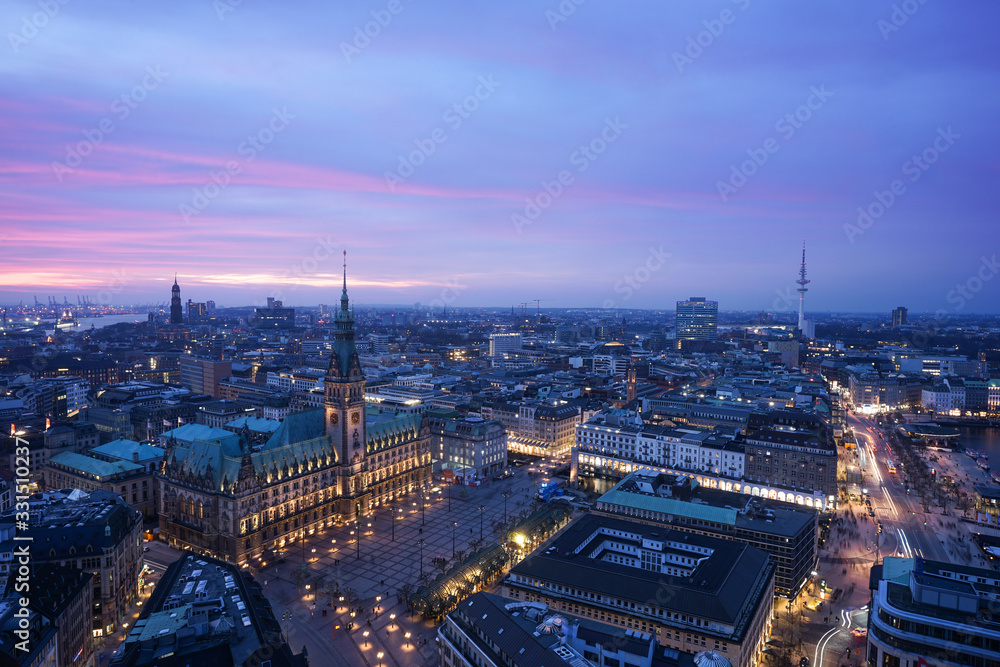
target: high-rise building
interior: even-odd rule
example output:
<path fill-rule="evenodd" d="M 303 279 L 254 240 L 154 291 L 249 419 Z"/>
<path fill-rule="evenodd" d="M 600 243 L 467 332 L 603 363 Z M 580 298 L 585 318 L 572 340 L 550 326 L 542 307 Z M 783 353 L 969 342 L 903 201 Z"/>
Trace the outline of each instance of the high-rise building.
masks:
<path fill-rule="evenodd" d="M 893 310 L 891 316 L 893 329 L 908 324 L 908 308 L 900 306 Z"/>
<path fill-rule="evenodd" d="M 676 305 L 676 339 L 679 341 L 683 339 L 704 340 L 717 340 L 718 305 L 717 301 L 708 301 L 703 297 L 692 297 L 686 301 L 678 301 Z"/>
<path fill-rule="evenodd" d="M 175 281 L 172 287 L 172 291 L 170 311 L 170 324 L 175 325 L 183 324 L 183 311 L 180 294 L 180 290 L 175 273 Z"/>
<path fill-rule="evenodd" d="M 201 321 L 209 316 L 209 309 L 208 302 L 194 302 L 193 300 L 189 299 L 186 304 L 188 321 L 193 324 Z"/>
<path fill-rule="evenodd" d="M 280 329 L 282 330 L 293 329 L 295 325 L 295 309 L 283 307 L 283 302 L 268 296 L 266 308 L 255 308 L 254 327 L 262 329 Z"/>
<path fill-rule="evenodd" d="M 232 375 L 232 361 L 219 361 L 188 357 L 182 357 L 180 361 L 181 383 L 193 392 L 208 395 L 220 398 L 219 381 Z"/>
<path fill-rule="evenodd" d="M 494 333 L 489 336 L 489 357 L 502 356 L 504 353 L 517 351 L 522 349 L 522 337 L 520 333 Z"/>

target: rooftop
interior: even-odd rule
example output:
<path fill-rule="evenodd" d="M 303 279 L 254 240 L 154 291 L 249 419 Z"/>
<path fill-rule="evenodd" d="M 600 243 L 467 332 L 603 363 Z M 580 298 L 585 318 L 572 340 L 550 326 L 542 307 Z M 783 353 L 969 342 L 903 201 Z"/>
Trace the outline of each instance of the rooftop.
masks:
<path fill-rule="evenodd" d="M 153 665 L 160 667 L 211 664 L 246 664 L 254 658 L 267 654 L 274 667 L 305 665 L 305 653 L 295 657 L 281 638 L 280 626 L 260 586 L 249 575 L 230 564 L 189 553 L 169 566 L 124 642 L 114 654 L 111 664 L 120 666 Z"/>
<path fill-rule="evenodd" d="M 555 584 L 649 605 L 649 591 L 654 587 L 666 592 L 656 600 L 661 608 L 701 618 L 718 625 L 733 627 L 733 632 L 717 631 L 723 637 L 744 636 L 751 613 L 765 596 L 760 577 L 772 578 L 774 569 L 766 552 L 737 542 L 618 519 L 588 514 L 577 520 L 552 542 L 549 548 L 514 566 L 510 574 L 541 582 L 548 591 Z M 626 559 L 636 560 L 643 551 L 659 551 L 667 555 L 683 554 L 693 561 L 684 575 L 674 575 L 625 564 Z"/>
<path fill-rule="evenodd" d="M 125 460 L 109 462 L 74 452 L 64 452 L 51 457 L 49 463 L 54 466 L 67 468 L 80 473 L 94 477 L 99 481 L 103 481 L 117 477 L 146 471 L 144 466 Z"/>
<path fill-rule="evenodd" d="M 598 506 L 604 505 L 636 509 L 709 522 L 786 537 L 795 537 L 815 522 L 816 510 L 739 493 L 707 488 L 691 482 L 689 477 L 666 474 L 653 475 L 639 471 L 631 473 L 598 499 Z"/>

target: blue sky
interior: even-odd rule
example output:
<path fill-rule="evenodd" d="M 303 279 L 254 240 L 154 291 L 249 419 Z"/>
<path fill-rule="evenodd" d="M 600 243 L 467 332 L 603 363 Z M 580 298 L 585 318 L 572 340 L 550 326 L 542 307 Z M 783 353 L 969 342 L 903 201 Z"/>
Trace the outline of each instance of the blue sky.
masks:
<path fill-rule="evenodd" d="M 278 294 L 295 306 L 335 301 L 346 247 L 353 298 L 363 303 L 427 303 L 446 295 L 453 306 L 505 305 L 543 299 L 543 305 L 672 308 L 676 300 L 703 294 L 727 309 L 783 309 L 806 237 L 812 309 L 886 311 L 901 303 L 915 311 L 997 312 L 999 302 L 992 258 L 996 250 L 998 62 L 994 31 L 1000 9 L 989 2 L 675 2 L 370 2 L 36 2 L 6 2 L 0 9 L 0 131 L 1 301 L 31 301 L 32 295 L 89 294 L 122 303 L 167 299 L 175 270 L 187 297 L 238 306 Z M 977 288 L 959 309 L 949 295 L 959 284 Z"/>

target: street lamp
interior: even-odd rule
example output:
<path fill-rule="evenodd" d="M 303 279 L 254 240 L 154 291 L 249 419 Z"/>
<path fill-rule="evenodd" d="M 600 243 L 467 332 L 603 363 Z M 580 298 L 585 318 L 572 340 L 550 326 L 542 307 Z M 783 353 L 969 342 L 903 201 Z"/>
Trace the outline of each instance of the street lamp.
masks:
<path fill-rule="evenodd" d="M 510 487 L 501 494 L 504 500 L 504 524 L 506 527 L 507 519 L 507 502 L 508 498 L 512 495 Z"/>
<path fill-rule="evenodd" d="M 360 540 L 361 536 L 360 523 L 360 517 L 356 517 L 356 545 L 357 543 L 356 559 L 360 559 Z"/>
<path fill-rule="evenodd" d="M 455 532 L 457 527 L 457 521 L 453 521 L 453 532 L 452 530 L 453 536 L 453 558 L 455 558 L 456 552 Z"/>
<path fill-rule="evenodd" d="M 411 635 L 412 634 L 408 631 L 407 631 L 404 636 L 406 641 L 406 647 L 409 648 L 409 642 Z"/>
<path fill-rule="evenodd" d="M 379 659 L 378 667 L 382 667 L 382 659 L 385 653 L 381 651 L 377 653 L 378 661 Z"/>
<path fill-rule="evenodd" d="M 426 495 L 426 489 L 422 487 L 421 492 L 421 513 L 422 515 L 421 526 L 425 526 L 425 517 Z"/>
<path fill-rule="evenodd" d="M 418 540 L 420 548 L 420 577 L 423 578 L 423 546 L 425 540 L 422 538 Z"/>
<path fill-rule="evenodd" d="M 365 643 L 365 648 L 369 647 L 368 646 L 368 640 L 369 634 L 370 634 L 368 630 L 363 631 L 363 635 Z"/>
<path fill-rule="evenodd" d="M 486 508 L 483 504 L 478 507 L 478 511 L 480 512 L 481 524 L 480 537 L 480 541 L 482 541 L 484 536 L 483 531 L 483 519 Z"/>
<path fill-rule="evenodd" d="M 289 620 L 292 616 L 292 612 L 289 610 L 287 610 L 283 613 L 282 618 L 285 622 L 285 638 L 286 644 L 288 641 L 288 624 Z"/>
<path fill-rule="evenodd" d="M 390 623 L 388 627 L 391 628 L 394 623 L 396 617 L 396 613 L 391 613 L 390 616 Z"/>

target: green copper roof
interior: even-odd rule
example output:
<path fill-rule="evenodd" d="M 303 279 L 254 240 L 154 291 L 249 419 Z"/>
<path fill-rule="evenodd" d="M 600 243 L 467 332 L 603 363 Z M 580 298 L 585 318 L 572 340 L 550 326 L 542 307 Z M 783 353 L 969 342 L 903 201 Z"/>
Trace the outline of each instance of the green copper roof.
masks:
<path fill-rule="evenodd" d="M 718 523 L 726 525 L 735 525 L 737 517 L 736 509 L 722 508 L 682 501 L 672 498 L 667 498 L 620 491 L 615 488 L 600 497 L 597 502 L 648 511 L 685 517 L 693 519 Z"/>
<path fill-rule="evenodd" d="M 50 462 L 64 466 L 89 475 L 103 479 L 112 477 L 116 475 L 144 471 L 143 466 L 127 461 L 108 462 L 73 452 L 64 452 L 51 457 Z"/>
<path fill-rule="evenodd" d="M 163 448 L 145 444 L 126 439 L 119 439 L 93 448 L 90 452 L 131 462 L 133 457 L 133 453 L 138 453 L 138 459 L 140 463 L 163 458 L 166 452 Z"/>

